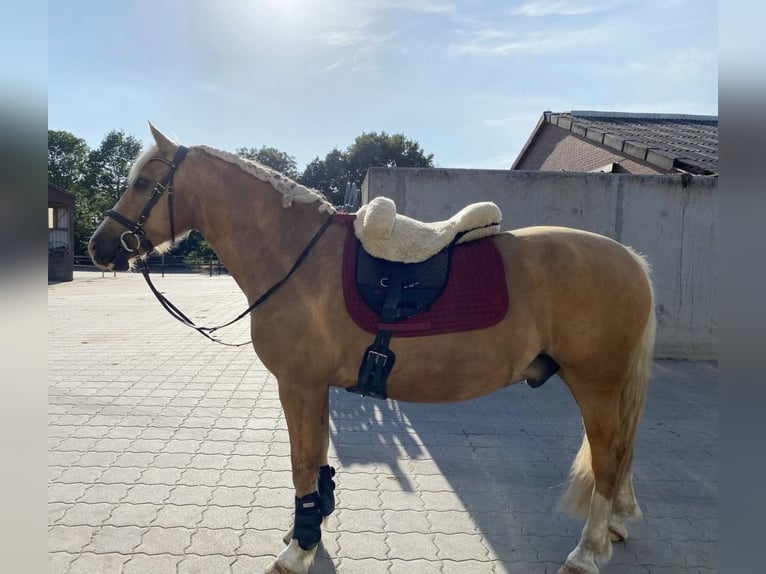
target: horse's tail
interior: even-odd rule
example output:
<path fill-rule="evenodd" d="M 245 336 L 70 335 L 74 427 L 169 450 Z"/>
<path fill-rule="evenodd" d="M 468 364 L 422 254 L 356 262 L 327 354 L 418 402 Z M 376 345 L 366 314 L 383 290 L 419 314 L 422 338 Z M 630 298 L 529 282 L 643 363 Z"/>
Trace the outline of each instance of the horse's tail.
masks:
<path fill-rule="evenodd" d="M 639 264 L 645 275 L 650 294 L 650 304 L 648 316 L 639 343 L 634 349 L 619 397 L 620 438 L 624 448 L 624 454 L 618 466 L 615 481 L 615 496 L 626 480 L 630 480 L 630 475 L 633 459 L 636 432 L 643 412 L 654 351 L 656 328 L 656 316 L 654 306 L 654 293 L 649 264 L 643 256 L 628 247 L 629 252 Z M 571 467 L 567 490 L 562 500 L 562 505 L 566 511 L 576 515 L 588 514 L 594 483 L 590 445 L 585 433 L 581 446 Z M 631 508 L 623 508 L 623 518 L 637 519 L 641 517 L 641 510 L 633 499 Z"/>

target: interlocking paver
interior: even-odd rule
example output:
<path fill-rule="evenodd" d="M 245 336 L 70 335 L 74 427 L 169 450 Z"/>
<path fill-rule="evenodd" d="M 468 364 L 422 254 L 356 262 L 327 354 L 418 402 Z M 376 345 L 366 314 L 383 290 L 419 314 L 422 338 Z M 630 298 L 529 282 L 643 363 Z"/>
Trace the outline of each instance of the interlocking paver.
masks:
<path fill-rule="evenodd" d="M 72 526 L 58 525 L 53 527 L 49 530 L 48 537 L 48 548 L 50 552 L 67 552 L 75 554 L 79 554 L 82 549 L 89 544 L 94 534 L 98 529 L 97 527 L 85 526 Z"/>
<path fill-rule="evenodd" d="M 117 553 L 96 554 L 88 552 L 82 554 L 69 565 L 68 574 L 121 574 L 124 563 L 129 559 L 129 556 Z"/>
<path fill-rule="evenodd" d="M 176 574 L 176 568 L 182 557 L 174 556 L 169 554 L 151 555 L 135 554 L 130 559 L 123 567 L 123 574 Z"/>
<path fill-rule="evenodd" d="M 95 527 L 103 525 L 112 514 L 118 507 L 116 505 L 108 503 L 89 503 L 84 502 L 71 505 L 69 505 L 66 512 L 57 522 L 57 524 L 72 526 L 91 526 Z"/>
<path fill-rule="evenodd" d="M 404 560 L 413 560 L 422 559 L 436 561 L 438 557 L 437 554 L 437 549 L 434 543 L 432 535 L 414 532 L 407 533 L 387 533 L 386 538 L 386 542 L 389 548 L 388 556 L 400 558 Z"/>
<path fill-rule="evenodd" d="M 178 574 L 231 574 L 231 564 L 234 560 L 234 558 L 216 554 L 203 556 L 191 555 L 187 556 L 178 563 L 177 570 Z"/>
<path fill-rule="evenodd" d="M 173 505 L 167 504 L 161 507 L 153 523 L 153 525 L 169 528 L 174 527 L 194 527 L 198 525 L 202 519 L 203 513 L 207 507 L 192 505 Z"/>
<path fill-rule="evenodd" d="M 90 543 L 84 550 L 97 553 L 119 553 L 125 555 L 129 555 L 140 543 L 142 535 L 146 530 L 136 526 L 118 526 L 105 525 L 95 532 Z"/>
<path fill-rule="evenodd" d="M 236 552 L 240 545 L 243 531 L 225 528 L 217 529 L 210 529 L 200 527 L 192 536 L 192 541 L 190 547 L 186 549 L 186 553 L 202 555 L 210 555 L 221 554 L 227 556 L 235 556 Z"/>
<path fill-rule="evenodd" d="M 293 522 L 293 496 L 288 438 L 275 381 L 249 349 L 218 348 L 172 321 L 148 295 L 139 275 L 104 276 L 77 272 L 75 282 L 49 286 L 49 574 L 80 572 L 250 574 L 263 571 L 283 547 L 281 537 Z M 417 405 L 365 399 L 337 390 L 331 391 L 331 462 L 337 469 L 336 513 L 329 517 L 311 574 L 493 573 L 506 574 L 554 573 L 577 541 L 584 522 L 559 514 L 555 505 L 582 434 L 579 414 L 565 387 L 554 379 L 536 391 L 519 384 L 482 399 L 454 405 Z M 602 568 L 603 574 L 714 574 L 718 533 L 716 367 L 710 363 L 657 362 L 637 445 L 634 485 L 646 518 L 630 526 L 630 540 L 614 545 L 613 561 Z M 212 318 L 238 313 L 243 298 L 229 277 L 170 275 L 156 280 L 188 309 L 208 308 Z M 127 318 L 147 339 L 131 346 L 104 316 Z M 231 328 L 232 340 L 246 340 L 249 333 L 245 325 Z M 116 363 L 105 370 L 103 356 Z"/>
<path fill-rule="evenodd" d="M 135 552 L 153 555 L 160 555 L 166 553 L 174 555 L 182 555 L 191 543 L 191 537 L 194 530 L 182 527 L 172 527 L 150 526 L 145 532 L 138 547 Z"/>

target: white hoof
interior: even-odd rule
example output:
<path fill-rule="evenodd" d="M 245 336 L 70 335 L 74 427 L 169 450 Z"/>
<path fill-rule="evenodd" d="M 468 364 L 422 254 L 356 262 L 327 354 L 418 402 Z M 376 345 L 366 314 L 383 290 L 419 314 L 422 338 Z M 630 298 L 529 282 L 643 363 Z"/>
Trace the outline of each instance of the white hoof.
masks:
<path fill-rule="evenodd" d="M 621 542 L 628 539 L 628 531 L 623 521 L 613 516 L 609 522 L 609 535 L 611 542 Z"/>
<path fill-rule="evenodd" d="M 317 547 L 307 551 L 300 548 L 297 540 L 292 539 L 284 550 L 279 555 L 276 561 L 271 564 L 266 570 L 266 574 L 307 574 L 316 554 Z"/>

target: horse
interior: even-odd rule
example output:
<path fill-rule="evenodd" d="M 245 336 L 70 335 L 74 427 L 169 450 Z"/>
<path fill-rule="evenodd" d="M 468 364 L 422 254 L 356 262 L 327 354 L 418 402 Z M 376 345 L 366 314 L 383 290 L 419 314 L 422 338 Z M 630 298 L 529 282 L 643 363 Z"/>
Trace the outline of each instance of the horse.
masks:
<path fill-rule="evenodd" d="M 140 263 L 151 252 L 164 252 L 192 229 L 202 233 L 248 299 L 253 351 L 275 377 L 289 435 L 292 477 L 295 491 L 295 520 L 285 539 L 286 546 L 267 569 L 267 574 L 307 574 L 321 538 L 321 522 L 334 509 L 334 470 L 329 464 L 329 387 L 350 388 L 357 383 L 359 360 L 371 338 L 350 317 L 344 305 L 341 278 L 342 253 L 348 227 L 334 220 L 336 210 L 320 192 L 307 188 L 262 165 L 207 146 L 179 146 L 150 124 L 154 140 L 132 165 L 124 193 L 95 230 L 87 249 L 97 267 L 122 272 Z M 484 240 L 494 242 L 502 257 L 509 298 L 505 317 L 490 327 L 454 333 L 391 339 L 390 347 L 397 357 L 387 383 L 388 398 L 399 401 L 445 403 L 475 398 L 540 375 L 539 356 L 551 357 L 580 410 L 584 427 L 583 440 L 571 468 L 563 498 L 565 509 L 586 518 L 579 540 L 559 569 L 559 574 L 595 574 L 611 557 L 613 543 L 629 536 L 624 522 L 642 517 L 633 489 L 631 470 L 636 432 L 644 406 L 653 352 L 656 323 L 649 265 L 642 255 L 605 236 L 569 228 L 546 226 L 499 232 Z"/>

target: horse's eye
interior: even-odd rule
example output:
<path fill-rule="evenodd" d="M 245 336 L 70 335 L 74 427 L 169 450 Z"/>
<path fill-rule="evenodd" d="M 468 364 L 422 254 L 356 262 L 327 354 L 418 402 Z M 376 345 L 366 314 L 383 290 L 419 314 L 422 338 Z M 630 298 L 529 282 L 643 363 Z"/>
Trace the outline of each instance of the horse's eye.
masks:
<path fill-rule="evenodd" d="M 143 190 L 147 188 L 150 184 L 149 180 L 145 178 L 140 177 L 135 180 L 135 181 L 133 185 L 134 189 L 139 190 Z"/>

